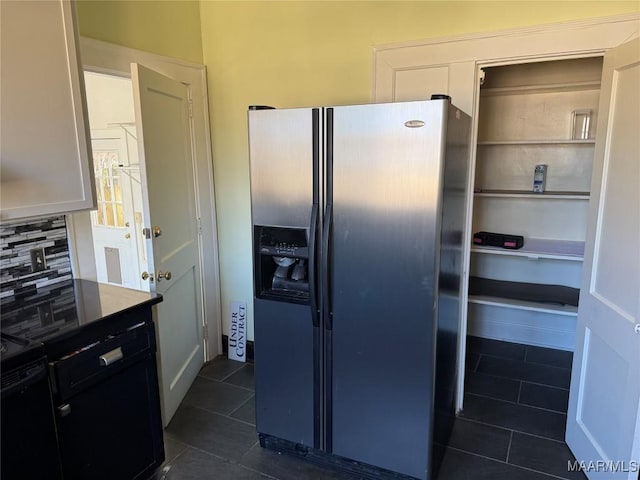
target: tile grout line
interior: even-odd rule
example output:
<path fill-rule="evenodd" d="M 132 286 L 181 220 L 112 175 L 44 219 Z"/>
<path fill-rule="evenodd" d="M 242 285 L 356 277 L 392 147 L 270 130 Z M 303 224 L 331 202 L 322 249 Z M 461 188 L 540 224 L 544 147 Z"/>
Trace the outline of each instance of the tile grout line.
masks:
<path fill-rule="evenodd" d="M 477 397 L 489 399 L 523 407 L 536 409 L 537 410 L 553 413 L 560 414 L 566 416 L 567 412 L 549 409 L 532 405 L 519 403 L 508 400 L 500 399 L 502 398 L 491 397 L 486 395 L 473 393 L 469 392 L 466 392 L 465 395 L 471 395 Z"/>
<path fill-rule="evenodd" d="M 510 437 L 507 451 L 505 463 L 506 462 L 508 465 L 509 461 L 509 457 L 511 449 L 513 439 L 513 435 L 514 431 L 512 429 L 510 432 Z"/>
<path fill-rule="evenodd" d="M 518 393 L 516 401 L 516 405 L 517 404 L 521 405 L 520 400 L 522 391 L 523 381 L 521 380 L 519 380 L 519 384 Z"/>
<path fill-rule="evenodd" d="M 569 388 L 561 387 L 560 386 L 547 384 L 525 379 L 511 377 L 509 376 L 498 375 L 490 373 L 477 371 L 471 371 L 471 373 L 476 373 L 482 375 L 508 380 L 516 381 L 520 381 L 536 385 L 564 390 L 569 390 Z"/>
<path fill-rule="evenodd" d="M 446 448 L 463 453 L 495 462 L 515 468 L 531 472 L 551 478 L 562 480 L 566 480 L 566 478 L 558 476 L 530 468 L 514 464 L 510 464 L 500 460 L 475 453 L 460 449 L 455 447 L 447 446 Z"/>
<path fill-rule="evenodd" d="M 230 412 L 229 415 L 231 418 L 236 418 L 231 416 L 241 408 L 246 405 L 249 401 L 255 401 L 255 395 L 254 395 L 243 402 L 237 407 Z"/>
<path fill-rule="evenodd" d="M 228 375 L 222 378 L 221 382 L 225 382 L 226 380 L 232 376 L 237 373 L 247 365 L 246 363 L 243 365 L 242 365 L 237 369 L 232 372 Z"/>
<path fill-rule="evenodd" d="M 256 428 L 256 425 L 234 417 L 231 417 L 230 414 L 227 414 L 212 410 L 199 406 L 191 404 L 185 404 L 192 408 L 198 409 L 205 412 L 239 422 L 243 424 L 251 427 Z"/>
<path fill-rule="evenodd" d="M 200 375 L 197 376 L 208 381 L 214 382 L 241 389 L 255 394 L 255 389 L 253 389 L 222 380 L 219 380 L 204 376 Z"/>
<path fill-rule="evenodd" d="M 523 359 L 513 358 L 515 357 L 502 356 L 489 353 L 471 352 L 480 355 L 486 356 L 495 359 L 512 361 L 525 363 L 529 365 L 548 367 L 553 369 L 564 370 L 571 370 L 571 366 L 567 367 L 553 365 L 546 363 L 537 362 L 531 361 L 526 361 Z"/>
<path fill-rule="evenodd" d="M 230 458 L 224 457 L 219 455 L 195 446 L 189 445 L 187 447 L 197 451 L 209 455 L 229 464 L 237 466 L 249 471 L 256 473 L 264 477 L 273 479 L 277 480 L 277 478 L 264 472 L 251 468 L 243 464 L 236 460 Z M 251 450 L 258 442 L 254 442 L 245 453 L 243 456 Z M 178 456 L 182 455 L 184 451 L 183 452 Z"/>
<path fill-rule="evenodd" d="M 475 366 L 473 370 L 473 372 L 478 373 L 477 370 L 479 366 L 480 362 L 482 358 L 482 354 L 478 354 L 478 358 L 476 362 Z"/>
<path fill-rule="evenodd" d="M 547 437 L 540 435 L 531 433 L 516 429 L 513 429 L 506 427 L 485 422 L 473 419 L 466 417 L 459 417 L 464 420 L 481 425 L 509 431 L 516 433 L 554 442 L 558 443 L 565 444 L 564 440 L 558 440 L 553 438 Z"/>

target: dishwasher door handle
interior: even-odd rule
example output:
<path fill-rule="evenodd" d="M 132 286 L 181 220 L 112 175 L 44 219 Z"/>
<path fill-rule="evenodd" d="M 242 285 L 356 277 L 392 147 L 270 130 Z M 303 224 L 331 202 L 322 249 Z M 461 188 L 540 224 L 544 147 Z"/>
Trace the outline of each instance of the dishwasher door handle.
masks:
<path fill-rule="evenodd" d="M 121 347 L 117 347 L 117 348 L 106 353 L 100 356 L 99 358 L 101 366 L 108 366 L 119 360 L 123 359 L 123 355 Z"/>

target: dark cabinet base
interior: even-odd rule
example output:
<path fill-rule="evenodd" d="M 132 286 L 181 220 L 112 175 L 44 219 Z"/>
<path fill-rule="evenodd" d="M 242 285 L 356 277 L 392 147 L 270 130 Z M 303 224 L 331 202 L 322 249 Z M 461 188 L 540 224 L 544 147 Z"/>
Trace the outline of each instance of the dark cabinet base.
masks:
<path fill-rule="evenodd" d="M 157 399 L 153 394 L 157 387 L 155 360 L 149 357 L 70 399 L 65 405 L 69 405 L 66 415 L 62 416 L 58 410 L 58 431 L 64 476 L 65 480 L 78 480 L 147 479 L 164 459 L 163 438 Z"/>

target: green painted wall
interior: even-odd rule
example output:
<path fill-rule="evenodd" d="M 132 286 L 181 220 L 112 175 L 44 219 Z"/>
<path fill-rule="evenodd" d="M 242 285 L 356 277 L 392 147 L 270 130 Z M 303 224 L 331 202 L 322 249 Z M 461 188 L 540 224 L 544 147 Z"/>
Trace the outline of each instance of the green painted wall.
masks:
<path fill-rule="evenodd" d="M 96 39 L 158 54 L 203 64 L 202 45 L 200 26 L 200 6 L 198 0 L 153 1 L 142 0 L 77 0 L 77 10 L 81 35 Z"/>

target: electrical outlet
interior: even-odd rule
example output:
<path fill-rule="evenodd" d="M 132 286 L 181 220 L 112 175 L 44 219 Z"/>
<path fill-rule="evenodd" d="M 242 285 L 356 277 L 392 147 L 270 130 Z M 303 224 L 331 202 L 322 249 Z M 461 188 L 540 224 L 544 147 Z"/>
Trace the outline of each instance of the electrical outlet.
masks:
<path fill-rule="evenodd" d="M 38 272 L 46 269 L 46 262 L 43 248 L 36 248 L 31 250 L 30 251 L 32 272 Z"/>

